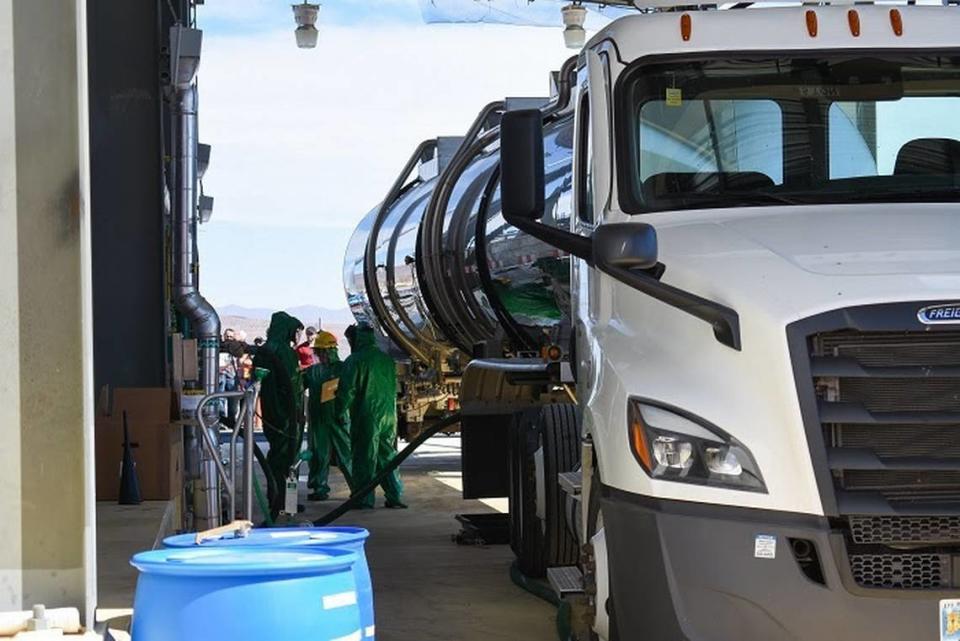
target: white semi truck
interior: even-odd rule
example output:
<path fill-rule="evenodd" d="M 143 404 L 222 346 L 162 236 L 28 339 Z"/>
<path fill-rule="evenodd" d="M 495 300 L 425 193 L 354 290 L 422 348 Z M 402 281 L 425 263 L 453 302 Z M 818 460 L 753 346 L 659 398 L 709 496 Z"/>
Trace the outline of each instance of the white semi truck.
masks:
<path fill-rule="evenodd" d="M 498 102 L 485 109 L 464 141 L 443 139 L 422 145 L 386 199 L 362 224 L 347 255 L 347 288 L 357 317 L 376 324 L 403 357 L 404 414 L 411 424 L 461 408 L 465 495 L 511 497 L 511 542 L 527 574 L 565 566 L 590 596 L 592 634 L 609 641 L 782 641 L 940 641 L 960 639 L 960 9 L 954 6 L 858 4 L 779 7 L 647 7 L 602 29 L 557 77 L 554 100 Z"/>

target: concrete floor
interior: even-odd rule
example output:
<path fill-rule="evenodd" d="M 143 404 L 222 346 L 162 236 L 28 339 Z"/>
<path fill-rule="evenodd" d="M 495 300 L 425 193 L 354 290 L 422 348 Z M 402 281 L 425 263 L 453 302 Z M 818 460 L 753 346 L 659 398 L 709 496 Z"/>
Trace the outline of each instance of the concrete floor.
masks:
<path fill-rule="evenodd" d="M 459 438 L 439 437 L 428 442 L 403 465 L 402 473 L 409 510 L 355 510 L 340 519 L 337 524 L 363 526 L 371 531 L 367 552 L 374 583 L 378 641 L 555 641 L 554 608 L 511 584 L 508 571 L 513 558 L 508 546 L 457 546 L 450 538 L 460 530 L 454 514 L 505 511 L 505 501 L 464 501 L 460 494 Z M 98 530 L 100 601 L 102 608 L 127 608 L 131 605 L 136 576 L 127 561 L 135 551 L 152 547 L 163 516 L 164 504 L 149 503 L 132 509 L 104 503 L 98 506 Z M 332 471 L 333 501 L 307 504 L 306 519 L 316 518 L 335 506 L 349 494 L 337 470 Z M 377 505 L 384 503 L 380 494 Z"/>

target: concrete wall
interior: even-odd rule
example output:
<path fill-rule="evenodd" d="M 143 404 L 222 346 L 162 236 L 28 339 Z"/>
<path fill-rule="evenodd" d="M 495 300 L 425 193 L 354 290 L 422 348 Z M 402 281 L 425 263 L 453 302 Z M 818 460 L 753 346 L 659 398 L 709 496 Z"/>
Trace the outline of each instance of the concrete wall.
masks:
<path fill-rule="evenodd" d="M 0 373 L 0 610 L 25 608 L 35 603 L 75 606 L 86 612 L 95 599 L 93 544 L 92 461 L 92 349 L 86 159 L 85 8 L 76 0 L 0 0 Z"/>

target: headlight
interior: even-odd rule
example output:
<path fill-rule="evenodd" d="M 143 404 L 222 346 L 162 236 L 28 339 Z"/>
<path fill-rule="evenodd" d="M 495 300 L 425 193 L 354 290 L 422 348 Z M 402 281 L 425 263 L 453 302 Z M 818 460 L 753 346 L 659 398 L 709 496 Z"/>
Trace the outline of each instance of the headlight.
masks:
<path fill-rule="evenodd" d="M 766 487 L 755 459 L 746 447 L 729 434 L 702 419 L 652 401 L 630 398 L 628 409 L 628 425 L 631 448 L 638 462 L 652 478 L 767 493 Z"/>

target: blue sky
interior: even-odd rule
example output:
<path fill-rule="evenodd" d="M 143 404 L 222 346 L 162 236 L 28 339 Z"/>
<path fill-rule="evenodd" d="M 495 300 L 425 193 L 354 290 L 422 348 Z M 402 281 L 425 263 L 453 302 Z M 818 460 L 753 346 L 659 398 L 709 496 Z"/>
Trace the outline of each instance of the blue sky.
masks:
<path fill-rule="evenodd" d="M 280 0 L 208 0 L 198 10 L 198 26 L 205 31 L 200 71 L 200 141 L 213 145 L 211 163 L 204 179 L 204 191 L 215 198 L 213 221 L 200 227 L 201 288 L 215 305 L 237 304 L 252 307 L 287 307 L 309 303 L 332 308 L 345 307 L 341 278 L 343 251 L 356 222 L 377 204 L 416 145 L 426 138 L 463 133 L 483 104 L 507 96 L 547 95 L 549 73 L 573 53 L 563 47 L 561 29 L 481 24 L 424 24 L 417 0 L 329 0 L 320 12 L 320 45 L 311 51 L 295 48 L 291 4 Z M 499 0 L 523 12 L 524 0 Z M 473 0 L 435 0 L 478 5 Z"/>

